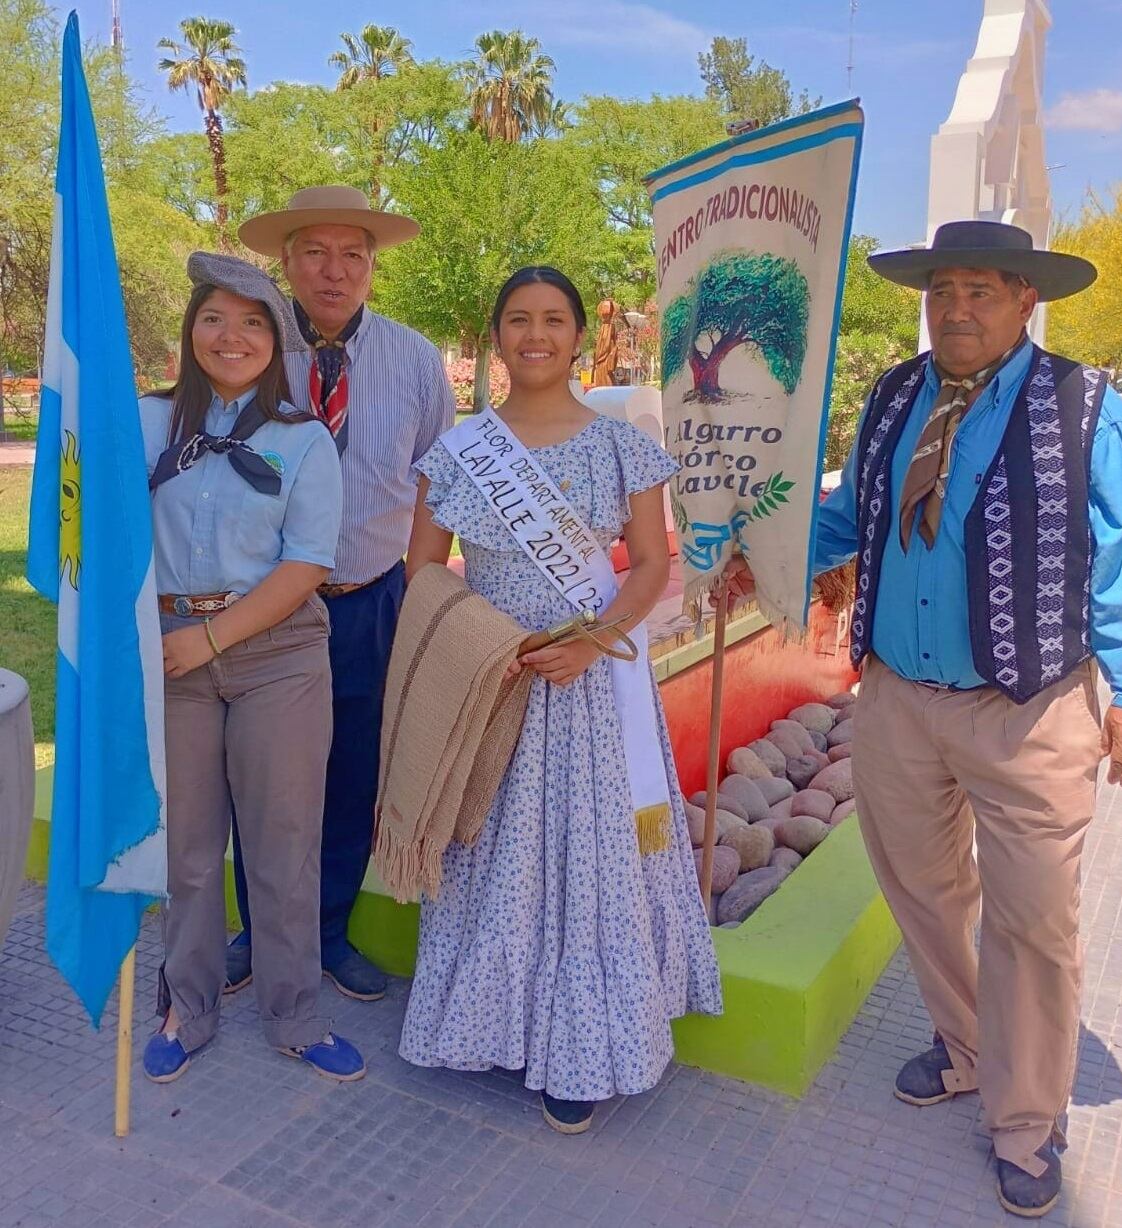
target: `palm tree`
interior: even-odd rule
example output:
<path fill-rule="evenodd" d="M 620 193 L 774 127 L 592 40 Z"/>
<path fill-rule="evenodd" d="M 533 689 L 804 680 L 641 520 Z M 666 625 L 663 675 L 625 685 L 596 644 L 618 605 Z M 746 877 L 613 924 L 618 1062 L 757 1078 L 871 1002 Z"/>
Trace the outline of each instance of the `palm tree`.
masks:
<path fill-rule="evenodd" d="M 358 36 L 346 32 L 340 36 L 346 50 L 333 53 L 328 62 L 341 70 L 337 88 L 341 90 L 350 88 L 365 80 L 380 80 L 414 64 L 411 41 L 403 37 L 396 28 L 387 26 L 365 25 Z"/>
<path fill-rule="evenodd" d="M 555 99 L 541 117 L 535 120 L 533 128 L 533 137 L 540 139 L 559 135 L 574 126 L 572 115 L 572 109 L 569 104 Z"/>
<path fill-rule="evenodd" d="M 553 106 L 552 84 L 554 61 L 542 52 L 540 42 L 517 31 L 508 32 L 494 31 L 476 38 L 477 60 L 468 67 L 472 124 L 490 140 L 515 142 L 532 133 L 536 126 L 547 123 Z"/>
<path fill-rule="evenodd" d="M 387 26 L 365 25 L 358 36 L 346 32 L 340 36 L 346 50 L 334 52 L 329 58 L 329 64 L 341 70 L 337 85 L 338 90 L 349 89 L 365 81 L 378 81 L 414 66 L 411 41 L 403 37 L 397 29 Z M 370 124 L 374 149 L 371 188 L 372 204 L 377 205 L 381 196 L 380 175 L 384 154 L 380 138 L 381 120 L 376 114 Z"/>
<path fill-rule="evenodd" d="M 221 108 L 226 99 L 237 86 L 246 87 L 246 65 L 241 56 L 242 49 L 234 42 L 235 28 L 231 23 L 196 17 L 180 21 L 183 45 L 170 39 L 160 39 L 157 46 L 172 53 L 175 58 L 164 58 L 159 61 L 159 70 L 167 72 L 169 89 L 173 91 L 195 86 L 214 165 L 216 196 L 215 213 L 222 243 L 226 245 L 227 207 L 227 184 Z"/>

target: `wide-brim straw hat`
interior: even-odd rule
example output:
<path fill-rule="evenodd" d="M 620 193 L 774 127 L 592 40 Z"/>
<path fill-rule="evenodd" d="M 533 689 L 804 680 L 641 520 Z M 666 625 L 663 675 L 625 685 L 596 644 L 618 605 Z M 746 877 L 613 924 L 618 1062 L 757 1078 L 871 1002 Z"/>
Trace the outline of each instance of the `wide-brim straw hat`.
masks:
<path fill-rule="evenodd" d="M 286 209 L 259 215 L 243 223 L 238 231 L 239 238 L 248 248 L 262 255 L 280 258 L 286 240 L 296 231 L 311 226 L 330 224 L 357 227 L 372 236 L 377 252 L 402 243 L 421 233 L 417 221 L 402 215 L 372 209 L 364 193 L 357 189 L 340 184 L 301 189 L 292 196 Z"/>
<path fill-rule="evenodd" d="M 211 285 L 247 299 L 261 302 L 270 313 L 274 321 L 280 346 L 283 351 L 296 352 L 306 349 L 289 300 L 265 272 L 251 263 L 230 255 L 196 250 L 187 259 L 187 274 L 193 286 Z"/>
<path fill-rule="evenodd" d="M 945 268 L 973 268 L 992 269 L 1021 276 L 1036 290 L 1041 301 L 1052 301 L 1078 293 L 1092 284 L 1098 275 L 1093 263 L 1077 256 L 1034 248 L 1032 236 L 1022 228 L 1008 224 L 979 220 L 947 222 L 938 228 L 930 247 L 883 252 L 868 256 L 868 262 L 873 270 L 890 281 L 921 291 L 926 290 L 932 273 Z"/>

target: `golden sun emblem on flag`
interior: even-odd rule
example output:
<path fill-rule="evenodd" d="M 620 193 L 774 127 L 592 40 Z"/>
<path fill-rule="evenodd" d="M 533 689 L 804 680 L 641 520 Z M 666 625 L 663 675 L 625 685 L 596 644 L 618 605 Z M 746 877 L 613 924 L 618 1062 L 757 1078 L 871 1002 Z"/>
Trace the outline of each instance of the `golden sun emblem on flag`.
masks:
<path fill-rule="evenodd" d="M 61 456 L 60 475 L 60 531 L 59 536 L 60 578 L 68 579 L 72 587 L 77 590 L 81 559 L 80 518 L 80 469 L 77 440 L 72 432 L 66 431 L 64 448 Z"/>

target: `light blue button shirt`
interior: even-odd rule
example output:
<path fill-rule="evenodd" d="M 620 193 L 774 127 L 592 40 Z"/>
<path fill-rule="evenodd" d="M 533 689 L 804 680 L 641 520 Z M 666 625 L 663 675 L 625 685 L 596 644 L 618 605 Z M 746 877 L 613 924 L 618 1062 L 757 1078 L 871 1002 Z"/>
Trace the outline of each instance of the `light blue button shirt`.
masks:
<path fill-rule="evenodd" d="M 899 540 L 899 506 L 905 475 L 939 389 L 939 378 L 929 360 L 923 382 L 899 439 L 891 465 L 891 521 L 882 561 L 872 634 L 872 650 L 896 673 L 906 678 L 964 687 L 985 685 L 974 665 L 970 639 L 963 526 L 1006 429 L 1011 411 L 1028 371 L 1033 350 L 1026 344 L 993 379 L 962 419 L 953 443 L 943 513 L 934 546 L 928 551 L 917 532 L 906 555 Z M 1122 396 L 1108 387 L 1091 448 L 1090 515 L 1094 546 L 1091 591 L 1091 639 L 1093 651 L 1118 703 L 1122 703 Z M 841 484 L 820 506 L 814 560 L 816 574 L 850 560 L 857 549 L 856 462 L 852 452 L 844 467 Z"/>
<path fill-rule="evenodd" d="M 267 420 L 248 441 L 281 475 L 281 489 L 277 496 L 258 492 L 233 469 L 227 456 L 206 451 L 195 465 L 162 484 L 152 495 L 155 570 L 158 593 L 190 594 L 231 591 L 244 595 L 262 581 L 280 561 L 297 561 L 332 568 L 341 519 L 342 493 L 339 461 L 333 439 L 321 422 L 284 423 Z M 172 403 L 170 398 L 149 395 L 140 400 L 140 413 L 149 475 L 167 445 Z M 250 390 L 227 405 L 215 394 L 206 416 L 204 429 L 213 435 L 227 435 L 256 390 Z"/>

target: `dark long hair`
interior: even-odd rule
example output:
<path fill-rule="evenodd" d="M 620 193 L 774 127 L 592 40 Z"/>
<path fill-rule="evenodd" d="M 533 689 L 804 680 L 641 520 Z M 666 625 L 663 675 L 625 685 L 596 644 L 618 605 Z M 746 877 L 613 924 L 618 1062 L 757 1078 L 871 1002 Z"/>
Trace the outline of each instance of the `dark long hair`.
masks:
<path fill-rule="evenodd" d="M 169 430 L 169 443 L 188 438 L 202 430 L 214 393 L 208 377 L 194 355 L 192 334 L 197 315 L 207 300 L 219 287 L 207 283 L 194 287 L 185 312 L 180 337 L 180 375 L 174 386 L 160 394 L 172 398 L 173 406 Z M 282 402 L 291 402 L 291 393 L 283 361 L 283 352 L 274 317 L 265 304 L 260 302 L 261 313 L 268 321 L 273 341 L 273 352 L 269 363 L 259 378 L 257 385 L 256 404 L 266 419 L 288 423 L 308 420 L 309 414 L 286 414 L 281 411 Z"/>
<path fill-rule="evenodd" d="M 491 327 L 498 333 L 502 313 L 508 300 L 515 291 L 529 284 L 542 283 L 555 287 L 564 294 L 570 305 L 579 330 L 587 329 L 587 316 L 580 294 L 569 278 L 552 266 L 534 265 L 520 268 L 508 278 L 499 291 L 491 317 Z"/>

